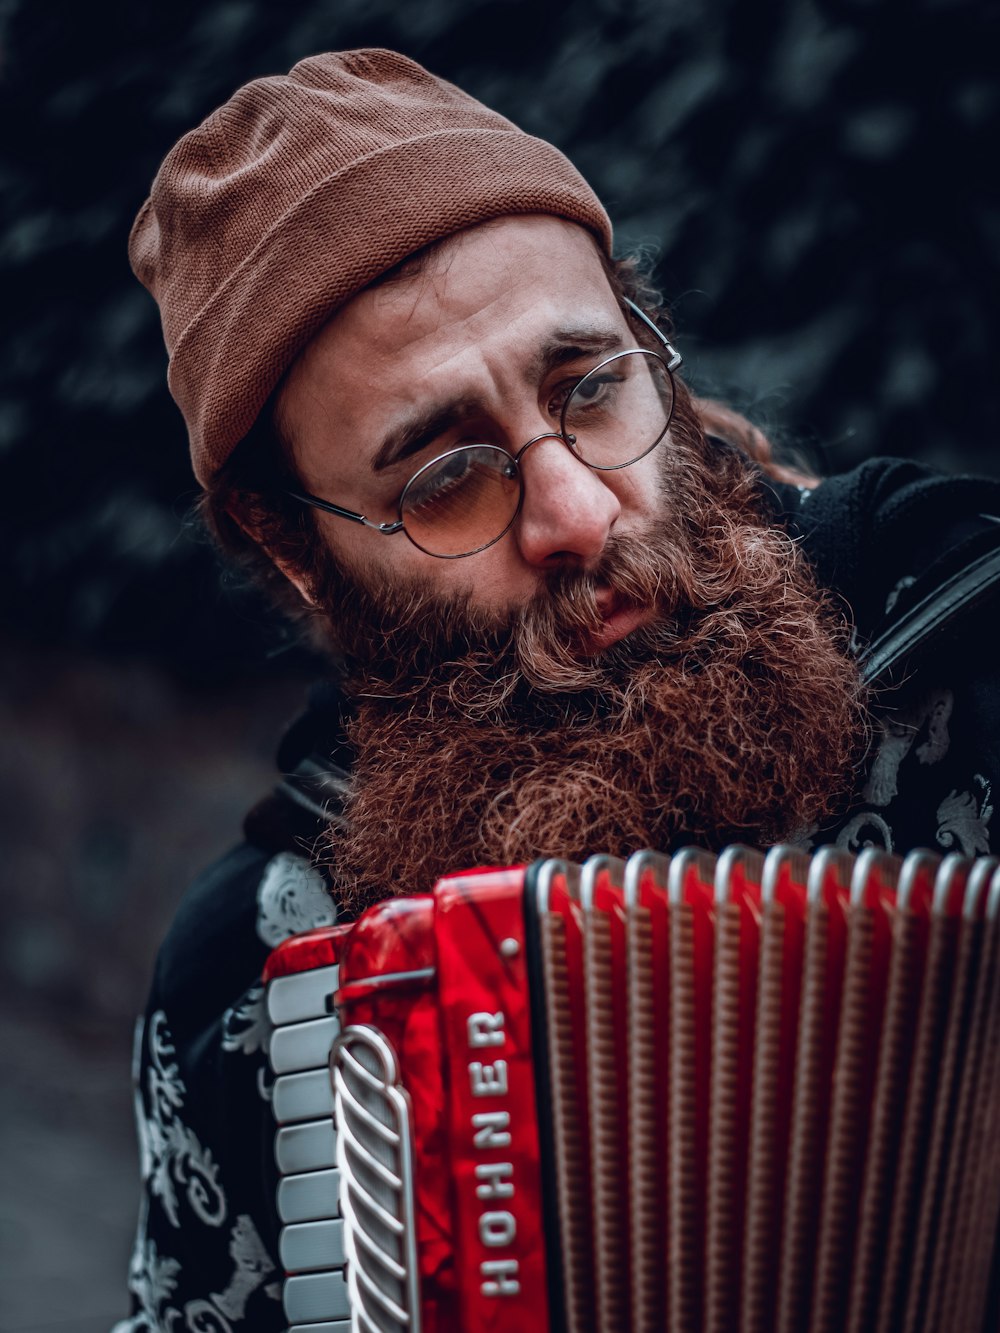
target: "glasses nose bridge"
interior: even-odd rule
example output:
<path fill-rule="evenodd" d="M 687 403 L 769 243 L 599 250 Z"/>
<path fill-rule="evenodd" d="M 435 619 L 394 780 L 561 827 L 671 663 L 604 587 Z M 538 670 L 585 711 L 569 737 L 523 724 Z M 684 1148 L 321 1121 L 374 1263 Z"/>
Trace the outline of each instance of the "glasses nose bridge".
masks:
<path fill-rule="evenodd" d="M 547 439 L 556 439 L 564 445 L 573 453 L 570 447 L 570 440 L 558 430 L 544 432 L 530 439 L 513 454 L 514 462 L 520 467 L 522 459 L 529 449 L 535 445 Z"/>

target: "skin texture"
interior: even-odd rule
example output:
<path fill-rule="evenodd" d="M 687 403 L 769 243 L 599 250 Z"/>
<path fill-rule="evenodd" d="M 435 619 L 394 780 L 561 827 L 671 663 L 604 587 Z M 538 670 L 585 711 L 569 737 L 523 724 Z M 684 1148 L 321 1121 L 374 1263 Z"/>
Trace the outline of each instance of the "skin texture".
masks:
<path fill-rule="evenodd" d="M 291 370 L 277 405 L 277 423 L 291 443 L 296 466 L 307 490 L 381 522 L 396 519 L 395 502 L 414 469 L 453 443 L 449 437 L 377 473 L 372 466 L 383 438 L 414 412 L 456 396 L 475 401 L 479 409 L 463 427 L 462 437 L 500 444 L 514 453 L 529 440 L 559 427 L 552 393 L 589 370 L 601 357 L 591 349 L 547 371 L 535 364 L 542 345 L 561 330 L 595 329 L 619 338 L 622 348 L 636 343 L 612 294 L 592 239 L 581 227 L 550 217 L 505 218 L 470 230 L 448 240 L 417 275 L 366 290 L 349 303 L 311 343 Z M 420 551 L 401 534 L 388 538 L 320 512 L 319 527 L 343 567 L 366 580 L 417 582 L 431 594 L 466 598 L 473 608 L 505 614 L 526 604 L 554 569 L 594 569 L 612 536 L 636 534 L 660 512 L 658 452 L 618 472 L 597 473 L 576 459 L 560 439 L 542 439 L 524 456 L 525 501 L 512 531 L 495 546 L 459 561 L 439 560 Z M 599 647 L 636 627 L 643 615 L 618 607 L 610 589 L 604 590 Z"/>

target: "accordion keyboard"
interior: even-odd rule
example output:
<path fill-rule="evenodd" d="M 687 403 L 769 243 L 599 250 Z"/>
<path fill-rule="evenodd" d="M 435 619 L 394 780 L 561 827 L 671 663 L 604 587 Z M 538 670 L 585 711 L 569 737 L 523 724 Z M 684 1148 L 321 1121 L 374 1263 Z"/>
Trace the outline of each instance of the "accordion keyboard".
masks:
<path fill-rule="evenodd" d="M 272 1106 L 277 1125 L 274 1148 L 280 1179 L 276 1202 L 282 1226 L 278 1243 L 285 1275 L 283 1305 L 290 1333 L 346 1333 L 350 1326 L 345 1265 L 344 1223 L 340 1211 L 340 1173 L 337 1167 L 337 1138 L 333 1118 L 333 1097 L 329 1065 L 331 1049 L 340 1029 L 330 1002 L 338 983 L 338 966 L 331 965 L 273 978 L 268 985 L 267 1002 L 272 1031 L 269 1054 L 274 1080 Z"/>

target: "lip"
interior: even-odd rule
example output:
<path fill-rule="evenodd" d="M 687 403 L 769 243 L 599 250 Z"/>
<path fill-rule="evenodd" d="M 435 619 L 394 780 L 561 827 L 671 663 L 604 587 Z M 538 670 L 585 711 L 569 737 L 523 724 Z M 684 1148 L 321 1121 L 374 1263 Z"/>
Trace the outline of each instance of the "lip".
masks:
<path fill-rule="evenodd" d="M 612 591 L 599 593 L 597 599 L 598 608 L 603 618 L 603 624 L 597 632 L 589 636 L 589 646 L 593 652 L 599 652 L 614 644 L 654 618 L 655 612 L 653 608 L 622 602 Z"/>

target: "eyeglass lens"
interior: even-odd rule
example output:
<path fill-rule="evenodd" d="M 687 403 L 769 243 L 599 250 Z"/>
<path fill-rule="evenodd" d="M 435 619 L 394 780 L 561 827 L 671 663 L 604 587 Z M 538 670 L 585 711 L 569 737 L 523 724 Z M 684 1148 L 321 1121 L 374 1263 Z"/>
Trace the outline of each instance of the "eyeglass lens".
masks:
<path fill-rule="evenodd" d="M 400 502 L 400 514 L 407 535 L 422 551 L 450 558 L 473 553 L 497 541 L 514 522 L 522 497 L 518 465 L 507 451 L 495 446 L 475 444 L 452 450 L 421 468 L 407 484 Z M 575 455 L 597 471 L 623 468 L 647 455 L 666 435 L 673 407 L 673 383 L 660 356 L 636 348 L 610 358 L 580 379 L 563 405 L 559 428 Z"/>

